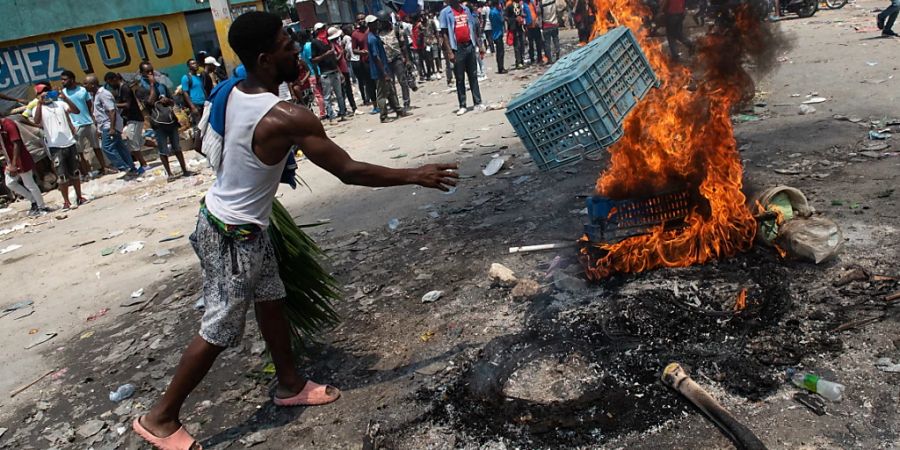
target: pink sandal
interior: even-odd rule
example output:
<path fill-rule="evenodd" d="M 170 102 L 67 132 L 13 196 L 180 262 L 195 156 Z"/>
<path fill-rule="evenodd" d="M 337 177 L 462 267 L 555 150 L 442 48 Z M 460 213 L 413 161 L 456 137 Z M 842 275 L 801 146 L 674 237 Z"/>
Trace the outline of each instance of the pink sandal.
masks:
<path fill-rule="evenodd" d="M 154 447 L 160 450 L 202 450 L 202 446 L 192 437 L 188 433 L 183 426 L 168 437 L 162 438 L 156 436 L 141 425 L 140 420 L 140 416 L 134 420 L 132 425 L 133 429 L 137 434 Z"/>
<path fill-rule="evenodd" d="M 331 403 L 339 399 L 341 395 L 340 391 L 332 386 L 328 385 L 321 385 L 308 380 L 302 390 L 293 397 L 285 398 L 273 397 L 274 404 L 278 406 L 318 406 Z M 329 389 L 333 391 L 329 394 Z"/>

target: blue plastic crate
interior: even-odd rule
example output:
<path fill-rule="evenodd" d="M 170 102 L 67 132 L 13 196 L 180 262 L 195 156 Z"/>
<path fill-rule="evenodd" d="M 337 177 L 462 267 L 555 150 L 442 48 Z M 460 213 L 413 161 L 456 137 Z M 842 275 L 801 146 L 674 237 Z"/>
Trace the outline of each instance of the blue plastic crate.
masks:
<path fill-rule="evenodd" d="M 626 27 L 618 27 L 562 58 L 507 106 L 506 115 L 540 170 L 547 170 L 580 160 L 585 156 L 599 151 L 611 145 L 622 136 L 622 123 L 628 113 L 651 88 L 659 85 L 659 81 L 631 31 Z"/>
<path fill-rule="evenodd" d="M 680 191 L 662 194 L 651 197 L 638 199 L 614 200 L 605 197 L 593 196 L 586 199 L 589 222 L 585 227 L 585 232 L 591 242 L 615 243 L 625 238 L 650 232 L 652 228 L 662 225 L 667 228 L 677 228 L 684 224 L 683 220 L 690 212 L 694 204 L 692 197 L 687 191 Z"/>

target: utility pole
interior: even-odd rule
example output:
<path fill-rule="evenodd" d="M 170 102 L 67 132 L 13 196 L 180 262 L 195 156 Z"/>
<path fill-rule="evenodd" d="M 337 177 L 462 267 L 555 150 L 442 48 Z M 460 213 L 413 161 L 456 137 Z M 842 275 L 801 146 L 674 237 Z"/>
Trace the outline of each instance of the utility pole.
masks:
<path fill-rule="evenodd" d="M 240 63 L 238 57 L 231 48 L 228 43 L 228 34 L 232 21 L 231 9 L 229 0 L 209 0 L 215 28 L 225 65 L 226 69 L 231 73 Z"/>

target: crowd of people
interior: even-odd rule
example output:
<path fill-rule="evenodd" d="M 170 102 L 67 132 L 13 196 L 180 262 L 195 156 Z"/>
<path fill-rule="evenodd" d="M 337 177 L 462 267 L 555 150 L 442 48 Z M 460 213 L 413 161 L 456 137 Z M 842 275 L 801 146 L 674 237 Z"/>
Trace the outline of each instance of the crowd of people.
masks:
<path fill-rule="evenodd" d="M 307 106 L 325 121 L 343 121 L 361 112 L 354 95 L 354 84 L 364 106 L 371 106 L 370 114 L 378 114 L 384 123 L 410 115 L 410 92 L 417 90 L 419 84 L 429 81 L 446 79 L 447 85 L 457 89 L 460 116 L 470 110 L 467 100 L 469 90 L 472 98 L 471 109 L 484 109 L 478 82 L 487 78 L 484 61 L 487 54 L 495 54 L 498 75 L 506 73 L 506 47 L 511 47 L 515 58 L 514 69 L 555 62 L 560 57 L 559 28 L 566 25 L 556 0 L 513 0 L 486 2 L 447 0 L 445 7 L 438 12 L 392 13 L 385 11 L 372 15 L 358 14 L 355 25 L 332 26 L 316 23 L 311 30 L 288 31 L 301 48 L 301 57 L 305 64 L 299 79 L 282 87 L 283 98 Z M 594 21 L 590 2 L 576 0 L 573 7 L 564 7 L 578 29 L 581 43 L 587 43 Z"/>
<path fill-rule="evenodd" d="M 576 0 L 559 12 L 556 0 L 499 0 L 492 2 L 447 1 L 443 10 L 430 12 L 359 14 L 354 25 L 328 25 L 318 22 L 311 30 L 286 30 L 301 50 L 300 77 L 279 87 L 279 98 L 308 107 L 324 122 L 345 121 L 367 107 L 385 123 L 411 115 L 411 95 L 421 83 L 445 79 L 448 86 L 456 88 L 460 115 L 472 110 L 485 110 L 478 82 L 487 79 L 484 61 L 488 54 L 495 54 L 497 75 L 507 73 L 505 57 L 508 46 L 514 55 L 513 69 L 553 63 L 560 57 L 559 28 L 566 25 L 563 14 L 578 28 L 581 43 L 586 43 L 593 25 L 591 2 Z M 168 180 L 190 175 L 181 147 L 200 150 L 199 125 L 205 104 L 216 85 L 229 78 L 219 52 L 217 58 L 202 52 L 186 62 L 187 72 L 175 86 L 148 61 L 143 61 L 137 74 L 106 73 L 101 79 L 91 74 L 78 81 L 73 71 L 63 70 L 57 87 L 50 81 L 36 83 L 32 100 L 6 98 L 24 105 L 2 120 L 2 139 L 5 161 L 0 192 L 10 200 L 20 197 L 32 202 L 30 214 L 39 215 L 49 211 L 41 196 L 44 179 L 52 177 L 63 198 L 62 209 L 76 208 L 88 200 L 81 193 L 81 182 L 104 174 L 123 173 L 128 180 L 140 177 L 149 168 L 141 151 L 148 137 L 155 144 Z M 182 171 L 177 175 L 170 165 L 169 157 L 176 157 Z M 182 143 L 181 132 L 187 129 L 187 144 Z M 75 190 L 74 204 L 70 199 L 69 187 Z"/>

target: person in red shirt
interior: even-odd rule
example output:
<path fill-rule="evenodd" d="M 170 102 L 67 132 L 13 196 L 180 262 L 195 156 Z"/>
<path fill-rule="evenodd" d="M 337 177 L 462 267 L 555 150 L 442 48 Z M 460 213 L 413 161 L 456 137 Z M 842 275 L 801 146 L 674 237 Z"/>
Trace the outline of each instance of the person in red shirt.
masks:
<path fill-rule="evenodd" d="M 357 17 L 356 28 L 351 35 L 353 54 L 358 57 L 358 60 L 352 61 L 352 69 L 358 81 L 364 105 L 375 104 L 376 98 L 376 89 L 375 80 L 371 79 L 369 62 L 368 41 L 369 31 L 368 26 L 365 21 L 365 15 L 359 14 Z"/>
<path fill-rule="evenodd" d="M 683 24 L 685 16 L 685 0 L 664 0 L 661 9 L 664 12 L 666 20 L 666 32 L 671 58 L 673 62 L 678 62 L 680 58 L 677 49 L 677 43 L 681 42 L 692 54 L 694 50 L 694 45 L 689 39 L 684 36 L 683 28 Z"/>
<path fill-rule="evenodd" d="M 47 209 L 42 197 L 41 192 L 33 177 L 34 162 L 31 155 L 25 147 L 20 135 L 17 124 L 8 118 L 1 118 L 0 123 L 0 144 L 7 160 L 6 173 L 8 177 L 7 186 L 12 191 L 31 202 L 31 208 L 29 215 L 34 216 L 43 214 Z"/>

